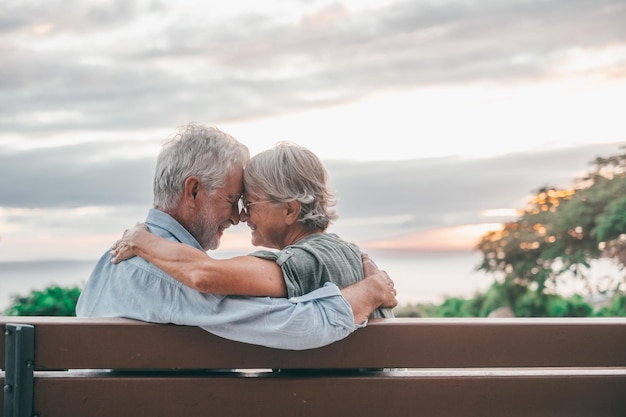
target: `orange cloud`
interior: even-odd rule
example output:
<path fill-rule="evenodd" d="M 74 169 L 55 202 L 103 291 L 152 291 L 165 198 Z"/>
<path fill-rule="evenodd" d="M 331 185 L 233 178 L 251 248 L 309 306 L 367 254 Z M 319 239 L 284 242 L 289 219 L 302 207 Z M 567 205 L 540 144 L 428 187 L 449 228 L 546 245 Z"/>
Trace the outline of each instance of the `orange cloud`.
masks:
<path fill-rule="evenodd" d="M 391 238 L 372 241 L 361 242 L 360 246 L 365 249 L 377 249 L 407 251 L 446 251 L 473 250 L 482 235 L 489 231 L 500 229 L 502 223 L 487 223 L 483 224 L 473 224 L 444 228 L 440 228 L 427 230 Z"/>
<path fill-rule="evenodd" d="M 444 228 L 439 228 L 376 240 L 356 242 L 365 250 L 384 250 L 407 251 L 434 252 L 457 251 L 472 251 L 482 235 L 489 231 L 500 229 L 502 223 L 485 223 L 481 224 L 473 224 Z M 255 247 L 250 243 L 250 233 L 246 226 L 239 225 L 228 229 L 222 237 L 218 251 L 231 252 L 240 252 L 247 253 L 261 248 Z"/>

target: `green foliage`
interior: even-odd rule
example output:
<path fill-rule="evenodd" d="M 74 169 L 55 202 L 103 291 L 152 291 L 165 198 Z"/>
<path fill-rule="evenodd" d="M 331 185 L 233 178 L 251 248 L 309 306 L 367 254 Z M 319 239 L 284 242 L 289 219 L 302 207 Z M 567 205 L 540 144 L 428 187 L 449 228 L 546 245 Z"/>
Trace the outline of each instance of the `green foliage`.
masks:
<path fill-rule="evenodd" d="M 495 282 L 484 294 L 476 294 L 473 298 L 467 299 L 454 297 L 446 299 L 441 305 L 425 304 L 416 304 L 397 307 L 394 311 L 395 317 L 487 317 L 496 310 L 503 307 L 511 308 L 515 317 L 610 317 L 620 316 L 626 317 L 626 293 L 619 291 L 612 296 L 609 304 L 595 308 L 580 295 L 574 295 L 570 297 L 564 297 L 552 294 L 539 293 L 523 286 L 514 287 L 516 304 L 509 304 L 507 294 L 511 287 Z"/>
<path fill-rule="evenodd" d="M 20 316 L 76 316 L 75 307 L 81 291 L 78 287 L 65 288 L 57 286 L 51 286 L 41 291 L 37 290 L 30 291 L 30 294 L 24 297 L 18 295 L 14 295 L 11 300 L 12 304 L 4 313 L 5 315 Z"/>
<path fill-rule="evenodd" d="M 475 317 L 476 309 L 472 299 L 465 299 L 453 297 L 447 299 L 437 308 L 436 313 L 436 317 Z"/>
<path fill-rule="evenodd" d="M 626 317 L 626 293 L 622 292 L 618 292 L 614 294 L 611 300 L 611 303 L 607 306 L 602 307 L 596 312 L 595 316 L 602 317 Z"/>
<path fill-rule="evenodd" d="M 532 291 L 528 291 L 518 302 L 514 309 L 515 317 L 588 317 L 592 315 L 594 308 L 579 295 L 575 295 L 569 298 L 565 298 L 557 295 L 542 295 Z"/>
<path fill-rule="evenodd" d="M 618 239 L 622 233 L 626 230 L 626 195 L 623 198 L 612 201 L 606 207 L 605 211 L 598 216 L 596 228 L 592 232 L 596 238 L 596 240 L 603 241 L 608 241 Z"/>
<path fill-rule="evenodd" d="M 425 317 L 429 317 L 434 316 L 434 311 L 437 307 L 432 304 L 418 304 L 410 304 L 402 305 L 398 306 L 393 310 L 396 317 L 409 317 L 414 318 Z"/>

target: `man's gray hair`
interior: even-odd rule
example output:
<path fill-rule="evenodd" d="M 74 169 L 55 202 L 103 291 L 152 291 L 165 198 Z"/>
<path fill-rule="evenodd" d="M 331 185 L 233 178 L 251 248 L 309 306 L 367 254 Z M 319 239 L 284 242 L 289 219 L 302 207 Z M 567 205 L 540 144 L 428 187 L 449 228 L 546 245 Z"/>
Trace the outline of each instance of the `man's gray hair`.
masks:
<path fill-rule="evenodd" d="M 157 159 L 153 187 L 154 198 L 153 203 L 154 207 L 164 211 L 173 210 L 178 204 L 182 196 L 185 180 L 191 176 L 198 176 L 204 187 L 209 191 L 225 186 L 227 178 L 232 167 L 240 164 L 245 166 L 250 156 L 248 148 L 231 136 L 214 127 L 210 127 L 192 123 L 181 127 L 174 136 L 164 143 Z"/>
<path fill-rule="evenodd" d="M 337 216 L 333 207 L 336 202 L 333 194 L 328 188 L 327 172 L 318 157 L 311 151 L 301 146 L 287 142 L 279 142 L 273 148 L 253 156 L 246 167 L 244 174 L 244 183 L 246 191 L 262 196 L 275 203 L 298 201 L 301 205 L 299 220 L 309 230 L 320 229 L 324 231 Z"/>

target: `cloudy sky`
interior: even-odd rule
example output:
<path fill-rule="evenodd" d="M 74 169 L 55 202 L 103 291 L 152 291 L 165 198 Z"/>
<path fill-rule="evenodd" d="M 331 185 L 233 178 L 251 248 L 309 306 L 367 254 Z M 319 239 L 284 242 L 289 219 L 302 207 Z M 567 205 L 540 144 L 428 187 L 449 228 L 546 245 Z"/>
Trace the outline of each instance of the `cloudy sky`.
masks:
<path fill-rule="evenodd" d="M 143 219 L 151 203 L 151 176 L 160 144 L 180 126 L 191 121 L 214 125 L 238 138 L 255 153 L 285 139 L 307 146 L 323 158 L 339 198 L 340 220 L 330 229 L 365 246 L 416 250 L 469 249 L 483 231 L 506 218 L 501 215 L 524 206 L 533 191 L 545 185 L 566 187 L 588 170 L 594 157 L 614 155 L 626 141 L 626 3 L 621 0 L 472 0 L 216 1 L 62 0 L 3 0 L 0 16 L 0 261 L 43 259 L 94 259 L 129 226 Z M 249 237 L 244 224 L 226 234 L 222 249 L 244 248 Z"/>

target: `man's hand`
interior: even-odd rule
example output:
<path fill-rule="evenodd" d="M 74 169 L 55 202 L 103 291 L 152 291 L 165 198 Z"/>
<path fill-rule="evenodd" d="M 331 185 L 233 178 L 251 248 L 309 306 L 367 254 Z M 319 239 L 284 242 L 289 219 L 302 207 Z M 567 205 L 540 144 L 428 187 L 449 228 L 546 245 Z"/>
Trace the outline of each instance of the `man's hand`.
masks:
<path fill-rule="evenodd" d="M 391 280 L 386 271 L 379 269 L 367 254 L 362 254 L 363 269 L 365 275 L 365 279 L 372 279 L 380 286 L 381 304 L 377 307 L 387 307 L 392 308 L 396 307 L 398 303 L 396 298 L 397 292 L 394 287 L 394 282 Z"/>
<path fill-rule="evenodd" d="M 393 282 L 385 271 L 379 269 L 369 257 L 368 255 L 363 254 L 362 259 L 365 278 L 361 281 L 346 287 L 341 290 L 343 296 L 351 305 L 356 325 L 364 323 L 372 312 L 379 307 L 387 307 L 392 308 L 397 306 L 396 292 Z"/>

